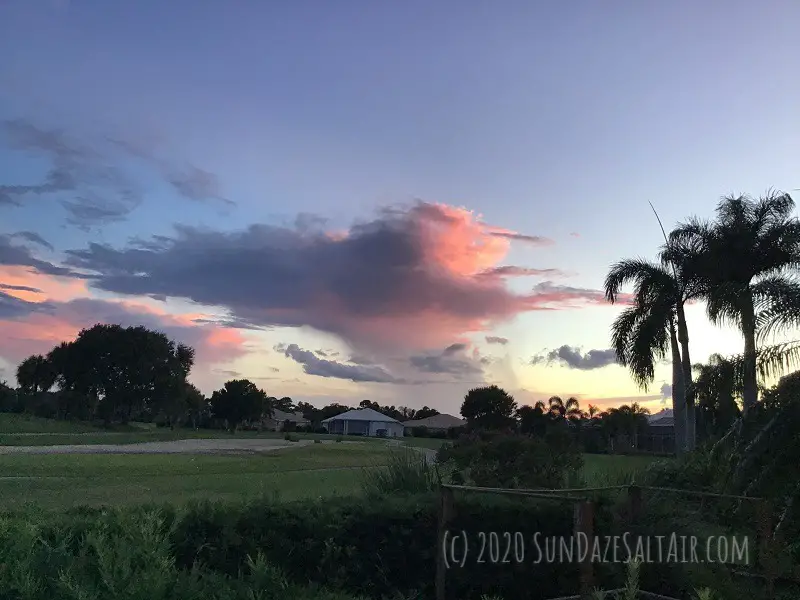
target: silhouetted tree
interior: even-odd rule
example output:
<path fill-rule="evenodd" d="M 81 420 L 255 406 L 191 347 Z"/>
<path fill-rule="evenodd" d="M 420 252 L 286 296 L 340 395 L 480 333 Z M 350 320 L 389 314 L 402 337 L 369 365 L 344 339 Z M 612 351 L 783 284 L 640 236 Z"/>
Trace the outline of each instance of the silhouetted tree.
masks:
<path fill-rule="evenodd" d="M 493 385 L 491 386 L 471 389 L 465 396 L 461 409 L 461 414 L 467 422 L 470 427 L 485 429 L 505 429 L 514 425 L 514 417 L 517 409 L 517 405 L 513 397 L 500 387 Z"/>
<path fill-rule="evenodd" d="M 228 380 L 221 389 L 214 392 L 210 400 L 211 410 L 214 417 L 226 421 L 230 429 L 234 431 L 245 422 L 259 420 L 272 415 L 272 408 L 269 404 L 267 394 L 252 382 L 246 379 Z"/>

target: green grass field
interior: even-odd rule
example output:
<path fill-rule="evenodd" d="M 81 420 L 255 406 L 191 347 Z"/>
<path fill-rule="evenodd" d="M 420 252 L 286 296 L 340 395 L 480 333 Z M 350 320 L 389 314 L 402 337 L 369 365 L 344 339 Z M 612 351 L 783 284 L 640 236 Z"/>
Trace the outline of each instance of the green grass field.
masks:
<path fill-rule="evenodd" d="M 587 487 L 598 487 L 618 485 L 623 485 L 631 482 L 632 478 L 652 463 L 659 460 L 666 460 L 662 457 L 635 455 L 610 455 L 584 454 L 583 478 Z"/>
<path fill-rule="evenodd" d="M 238 500 L 263 495 L 273 495 L 283 500 L 358 493 L 362 470 L 384 464 L 389 451 L 388 446 L 373 444 L 315 444 L 302 447 L 281 449 L 254 455 L 122 455 L 118 454 L 34 455 L 18 454 L 0 456 L 0 505 L 8 509 L 18 508 L 30 502 L 46 508 L 60 508 L 78 505 L 165 503 L 182 503 L 194 498 Z"/>

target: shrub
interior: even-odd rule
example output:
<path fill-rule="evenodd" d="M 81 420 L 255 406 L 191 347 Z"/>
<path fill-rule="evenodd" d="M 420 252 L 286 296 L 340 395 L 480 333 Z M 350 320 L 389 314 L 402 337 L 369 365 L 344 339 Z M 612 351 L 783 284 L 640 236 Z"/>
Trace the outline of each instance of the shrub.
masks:
<path fill-rule="evenodd" d="M 555 437 L 551 439 L 529 438 L 523 436 L 482 434 L 478 436 L 463 436 L 449 446 L 444 446 L 437 452 L 437 460 L 460 474 L 462 480 L 484 487 L 529 488 L 553 488 L 562 487 L 566 481 L 577 474 L 582 465 L 582 456 L 570 438 Z"/>

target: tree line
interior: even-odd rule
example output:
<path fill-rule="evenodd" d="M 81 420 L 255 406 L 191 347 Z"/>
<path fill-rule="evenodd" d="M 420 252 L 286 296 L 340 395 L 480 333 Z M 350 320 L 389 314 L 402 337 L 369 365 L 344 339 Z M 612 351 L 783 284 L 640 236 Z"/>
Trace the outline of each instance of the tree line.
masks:
<path fill-rule="evenodd" d="M 278 410 L 287 413 L 301 413 L 312 429 L 319 429 L 321 421 L 352 409 L 344 404 L 332 403 L 319 408 L 308 402 L 295 402 L 289 397 L 272 397 L 249 379 L 231 379 L 208 397 L 187 380 L 195 361 L 195 349 L 169 339 L 165 334 L 142 326 L 128 327 L 112 324 L 98 324 L 93 327 L 81 330 L 74 341 L 61 343 L 46 354 L 28 356 L 16 367 L 17 389 L 0 381 L 0 412 L 24 412 L 46 418 L 100 422 L 107 424 L 124 424 L 132 421 L 151 422 L 172 426 L 239 428 L 245 426 L 259 427 Z M 370 408 L 401 421 L 419 419 L 438 414 L 435 409 L 382 406 L 370 400 L 362 400 L 358 407 Z"/>
<path fill-rule="evenodd" d="M 590 403 L 585 411 L 576 397 L 570 397 L 565 400 L 558 396 L 551 396 L 547 402 L 538 401 L 531 405 L 519 406 L 511 394 L 496 385 L 473 388 L 466 394 L 461 409 L 461 416 L 467 421 L 467 430 L 485 432 L 501 432 L 545 439 L 552 431 L 571 431 L 573 438 L 587 449 L 601 452 L 613 449 L 615 445 L 617 450 L 637 448 L 639 437 L 648 433 L 649 424 L 648 420 L 649 410 L 636 403 L 602 410 Z"/>

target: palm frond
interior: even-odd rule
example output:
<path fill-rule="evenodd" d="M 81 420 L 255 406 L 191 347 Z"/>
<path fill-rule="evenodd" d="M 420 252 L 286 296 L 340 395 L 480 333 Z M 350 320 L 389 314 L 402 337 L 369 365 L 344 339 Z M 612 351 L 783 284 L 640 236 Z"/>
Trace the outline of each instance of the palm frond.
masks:
<path fill-rule="evenodd" d="M 762 280 L 751 286 L 754 302 L 757 312 L 756 323 L 759 341 L 764 341 L 767 337 L 784 330 L 800 326 L 800 282 L 793 278 L 780 276 L 774 276 Z"/>
<path fill-rule="evenodd" d="M 655 287 L 669 288 L 674 286 L 674 281 L 672 276 L 662 265 L 640 258 L 622 260 L 612 265 L 604 284 L 606 300 L 612 303 L 616 301 L 623 286 L 628 283 L 635 282 L 636 288 L 636 293 Z"/>

